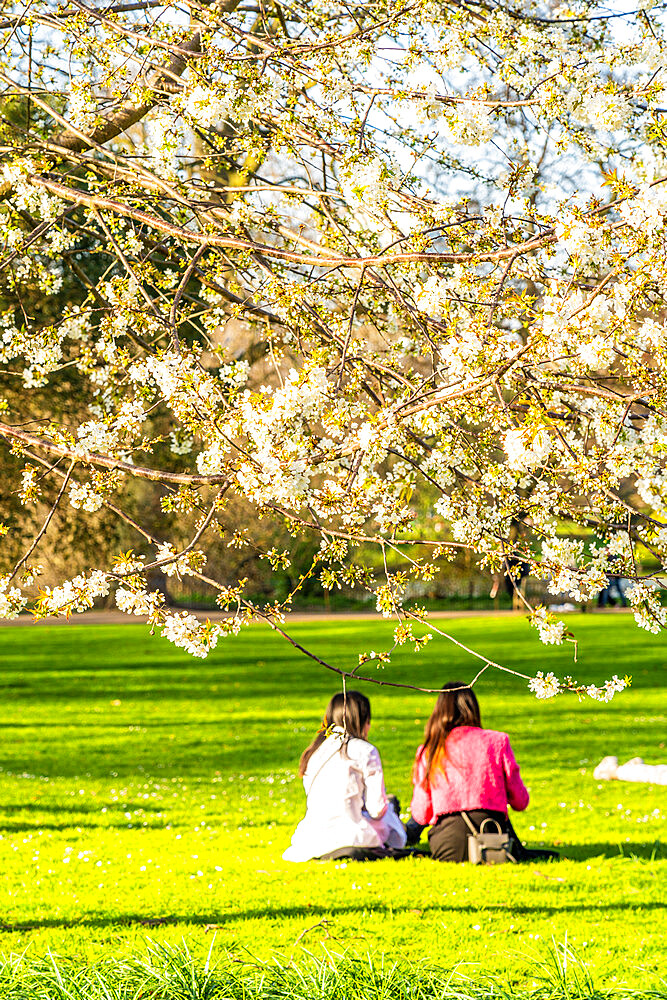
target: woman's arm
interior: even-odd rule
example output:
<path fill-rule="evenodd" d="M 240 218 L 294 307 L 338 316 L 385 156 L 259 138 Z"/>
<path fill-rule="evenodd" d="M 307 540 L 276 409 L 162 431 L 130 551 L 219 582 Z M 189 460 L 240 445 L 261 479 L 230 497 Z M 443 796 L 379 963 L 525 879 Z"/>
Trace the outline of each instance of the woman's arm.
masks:
<path fill-rule="evenodd" d="M 381 760 L 377 748 L 371 746 L 363 771 L 365 787 L 365 809 L 373 819 L 380 819 L 387 810 L 389 803 L 385 788 Z"/>
<path fill-rule="evenodd" d="M 432 823 L 434 821 L 430 782 L 424 781 L 426 769 L 426 764 L 421 756 L 421 746 L 417 752 L 413 776 L 414 786 L 411 807 L 411 815 L 416 822 L 423 827 Z"/>
<path fill-rule="evenodd" d="M 529 794 L 521 778 L 519 768 L 514 756 L 508 737 L 506 736 L 503 748 L 502 761 L 503 765 L 508 803 L 514 810 L 523 811 L 529 803 Z"/>

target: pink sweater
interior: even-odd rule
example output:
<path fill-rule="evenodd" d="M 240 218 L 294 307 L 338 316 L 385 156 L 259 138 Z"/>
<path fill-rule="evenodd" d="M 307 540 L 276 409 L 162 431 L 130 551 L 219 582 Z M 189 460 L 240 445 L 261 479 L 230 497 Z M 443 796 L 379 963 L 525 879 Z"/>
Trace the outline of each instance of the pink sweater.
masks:
<path fill-rule="evenodd" d="M 454 728 L 446 740 L 446 756 L 434 772 L 425 788 L 426 758 L 420 758 L 422 747 L 418 748 L 416 762 L 416 778 L 411 807 L 412 817 L 421 825 L 432 825 L 439 815 L 465 810 L 484 809 L 507 813 L 508 803 L 515 810 L 525 810 L 530 796 L 522 780 L 506 733 L 466 726 Z"/>

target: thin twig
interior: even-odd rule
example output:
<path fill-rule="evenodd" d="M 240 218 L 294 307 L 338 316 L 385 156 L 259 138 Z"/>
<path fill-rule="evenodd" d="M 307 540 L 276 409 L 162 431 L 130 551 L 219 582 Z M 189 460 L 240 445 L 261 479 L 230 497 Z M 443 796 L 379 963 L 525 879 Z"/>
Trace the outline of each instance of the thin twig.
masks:
<path fill-rule="evenodd" d="M 13 579 L 21 566 L 25 564 L 32 553 L 47 530 L 50 523 L 59 505 L 71 477 L 72 472 L 76 463 L 72 460 L 67 471 L 64 475 L 63 482 L 55 500 L 44 521 L 39 531 L 26 552 L 16 563 L 9 577 L 9 582 Z"/>
<path fill-rule="evenodd" d="M 176 291 L 170 312 L 169 321 L 171 331 L 172 341 L 176 350 L 180 353 L 180 345 L 176 321 L 178 305 L 182 296 L 185 291 L 190 280 L 197 267 L 197 263 L 208 248 L 208 245 L 204 243 L 198 248 L 182 278 Z"/>

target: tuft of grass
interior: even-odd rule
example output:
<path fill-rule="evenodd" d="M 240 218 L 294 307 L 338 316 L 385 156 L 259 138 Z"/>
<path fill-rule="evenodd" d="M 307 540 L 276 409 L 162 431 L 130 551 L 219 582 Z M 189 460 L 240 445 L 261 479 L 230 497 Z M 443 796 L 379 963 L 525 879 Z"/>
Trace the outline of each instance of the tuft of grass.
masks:
<path fill-rule="evenodd" d="M 547 1000 L 583 1000 L 587 998 L 593 1000 L 603 994 L 597 988 L 590 970 L 579 954 L 575 952 L 569 944 L 566 935 L 562 942 L 553 940 L 552 945 L 535 964 L 532 975 L 539 985 L 535 997 L 543 996 Z"/>
<path fill-rule="evenodd" d="M 212 961 L 214 938 L 202 966 L 195 960 L 184 940 L 179 946 L 165 942 L 149 942 L 147 960 L 138 960 L 134 966 L 134 971 L 140 981 L 155 988 L 155 992 L 172 1000 L 220 1000 L 224 991 L 229 996 L 229 990 L 236 982 L 236 977 L 223 976 L 218 971 L 220 964 L 220 958 Z"/>

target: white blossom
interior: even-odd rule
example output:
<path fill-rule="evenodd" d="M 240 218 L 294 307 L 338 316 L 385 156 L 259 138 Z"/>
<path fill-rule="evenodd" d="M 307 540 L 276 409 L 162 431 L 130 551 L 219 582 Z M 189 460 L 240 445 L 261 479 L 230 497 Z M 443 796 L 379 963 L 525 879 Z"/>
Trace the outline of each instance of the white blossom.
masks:
<path fill-rule="evenodd" d="M 192 655 L 204 659 L 216 645 L 222 629 L 218 626 L 213 626 L 208 621 L 204 624 L 200 623 L 196 617 L 185 612 L 175 614 L 167 614 L 164 619 L 161 630 L 161 634 L 176 646 L 183 648 Z"/>
<path fill-rule="evenodd" d="M 142 616 L 151 616 L 162 606 L 164 599 L 162 594 L 158 592 L 149 593 L 145 591 L 137 591 L 122 587 L 118 587 L 115 594 L 115 601 L 118 609 L 126 614 L 130 614 Z"/>
<path fill-rule="evenodd" d="M 648 631 L 657 634 L 667 625 L 667 608 L 662 605 L 656 580 L 648 579 L 641 581 L 637 581 L 625 591 L 625 595 L 629 600 L 633 610 L 635 619 L 638 625 Z"/>
<path fill-rule="evenodd" d="M 449 130 L 455 140 L 467 146 L 477 146 L 488 142 L 492 137 L 495 131 L 494 118 L 490 109 L 481 103 L 466 101 L 446 109 L 446 119 Z"/>
<path fill-rule="evenodd" d="M 557 620 L 543 606 L 538 606 L 532 614 L 530 619 L 531 623 L 538 631 L 540 639 L 544 644 L 551 645 L 553 644 L 560 645 L 563 641 L 567 632 L 567 628 L 564 622 Z"/>
<path fill-rule="evenodd" d="M 543 429 L 539 429 L 533 434 L 525 428 L 511 429 L 504 436 L 504 446 L 510 467 L 519 470 L 532 470 L 545 462 L 551 452 L 552 444 L 549 434 Z"/>
<path fill-rule="evenodd" d="M 220 124 L 228 113 L 230 107 L 229 96 L 217 89 L 198 84 L 186 91 L 181 100 L 181 106 L 184 112 L 201 127 L 208 128 L 214 125 Z"/>
<path fill-rule="evenodd" d="M 21 486 L 19 492 L 19 496 L 20 500 L 23 505 L 34 502 L 38 499 L 42 492 L 39 483 L 39 472 L 34 466 L 26 465 L 22 471 L 21 478 Z"/>
<path fill-rule="evenodd" d="M 157 546 L 157 560 L 162 561 L 169 560 L 161 566 L 163 573 L 169 577 L 173 576 L 180 577 L 186 575 L 192 575 L 206 563 L 206 555 L 199 550 L 192 550 L 182 555 L 178 556 L 171 543 L 165 542 Z"/>
<path fill-rule="evenodd" d="M 529 680 L 528 686 L 538 699 L 548 699 L 554 697 L 560 693 L 562 689 L 559 679 L 551 671 L 545 675 L 542 671 L 538 671 L 535 676 Z"/>
<path fill-rule="evenodd" d="M 53 588 L 45 587 L 39 602 L 39 610 L 41 614 L 69 616 L 73 612 L 80 613 L 93 607 L 95 599 L 109 594 L 109 581 L 107 576 L 103 571 L 94 570 L 88 574 L 81 574 L 70 580 L 65 580 L 61 586 Z"/>
<path fill-rule="evenodd" d="M 194 444 L 194 440 L 193 436 L 181 430 L 174 430 L 170 432 L 170 449 L 173 454 L 178 455 L 186 455 L 191 453 Z"/>
<path fill-rule="evenodd" d="M 4 576 L 0 578 L 0 619 L 9 620 L 17 618 L 22 610 L 27 606 L 27 600 L 20 588 L 11 586 L 9 582 L 9 576 Z"/>
<path fill-rule="evenodd" d="M 616 674 L 612 678 L 604 682 L 603 686 L 598 686 L 591 684 L 586 687 L 586 693 L 595 700 L 606 702 L 611 701 L 615 693 L 622 691 L 627 687 L 627 680 L 619 678 Z"/>
<path fill-rule="evenodd" d="M 69 497 L 70 505 L 76 509 L 80 509 L 89 512 L 94 512 L 100 509 L 104 503 L 104 497 L 94 490 L 92 486 L 88 483 L 80 483 L 71 482 L 69 489 Z"/>

